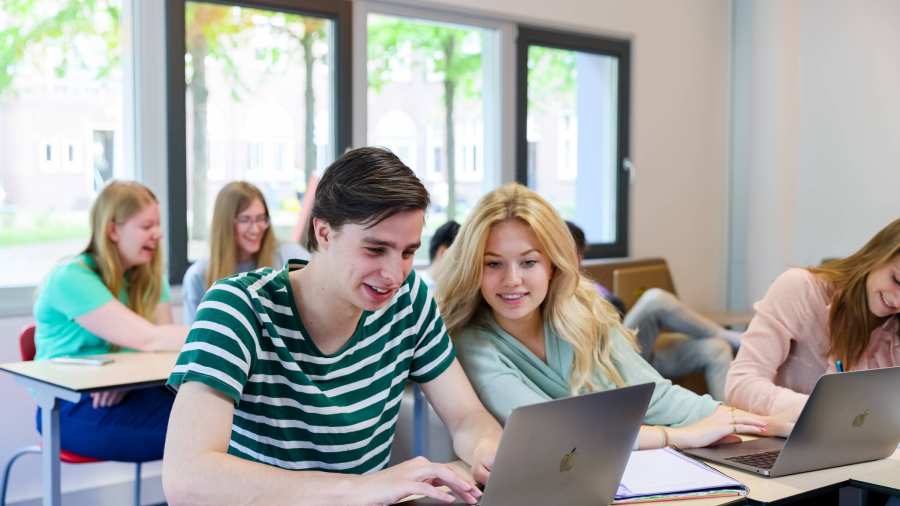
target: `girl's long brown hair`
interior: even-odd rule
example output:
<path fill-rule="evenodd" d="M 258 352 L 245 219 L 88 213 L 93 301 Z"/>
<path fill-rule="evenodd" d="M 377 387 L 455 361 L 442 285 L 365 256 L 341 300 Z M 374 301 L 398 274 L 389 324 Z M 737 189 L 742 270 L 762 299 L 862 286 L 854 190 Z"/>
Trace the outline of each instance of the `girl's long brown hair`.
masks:
<path fill-rule="evenodd" d="M 237 244 L 235 236 L 235 219 L 257 199 L 262 203 L 267 216 L 271 216 L 262 192 L 253 184 L 243 181 L 234 181 L 224 186 L 219 192 L 215 200 L 211 229 L 209 262 L 205 281 L 207 288 L 218 279 L 230 276 L 237 271 L 238 259 Z M 274 252 L 277 244 L 271 224 L 263 234 L 260 250 L 254 256 L 256 267 L 274 266 Z"/>
<path fill-rule="evenodd" d="M 829 317 L 830 355 L 844 363 L 847 369 L 852 368 L 859 360 L 868 345 L 872 332 L 891 318 L 898 318 L 898 315 L 879 318 L 870 311 L 868 303 L 867 280 L 870 273 L 895 258 L 900 252 L 900 219 L 896 219 L 876 234 L 859 250 L 848 257 L 829 261 L 818 267 L 809 267 L 808 271 L 828 283 L 831 295 L 831 305 Z"/>
<path fill-rule="evenodd" d="M 157 199 L 150 189 L 136 181 L 119 181 L 113 180 L 106 185 L 95 200 L 90 212 L 91 238 L 83 253 L 92 257 L 96 264 L 96 269 L 104 284 L 117 299 L 123 287 L 127 286 L 127 307 L 149 321 L 155 321 L 155 311 L 158 304 L 162 288 L 162 272 L 161 247 L 156 249 L 150 262 L 125 271 L 116 244 L 108 237 L 111 224 L 123 224 L 148 205 L 158 203 Z"/>

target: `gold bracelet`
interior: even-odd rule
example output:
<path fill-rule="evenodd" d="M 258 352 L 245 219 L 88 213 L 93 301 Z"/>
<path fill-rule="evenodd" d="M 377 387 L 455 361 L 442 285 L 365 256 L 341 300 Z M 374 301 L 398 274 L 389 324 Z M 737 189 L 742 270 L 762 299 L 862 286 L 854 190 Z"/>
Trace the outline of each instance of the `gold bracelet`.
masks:
<path fill-rule="evenodd" d="M 669 446 L 669 440 L 668 433 L 664 427 L 656 426 L 656 427 L 660 432 L 662 435 L 662 444 L 661 448 L 665 448 Z"/>

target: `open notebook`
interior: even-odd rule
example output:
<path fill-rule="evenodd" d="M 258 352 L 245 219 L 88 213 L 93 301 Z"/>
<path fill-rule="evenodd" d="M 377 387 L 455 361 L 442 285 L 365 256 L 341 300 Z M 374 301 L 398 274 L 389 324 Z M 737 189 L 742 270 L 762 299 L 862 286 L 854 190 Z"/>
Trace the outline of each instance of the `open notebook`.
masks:
<path fill-rule="evenodd" d="M 678 498 L 724 496 L 732 495 L 745 496 L 748 492 L 744 485 L 699 461 L 690 458 L 671 448 L 636 451 L 632 453 L 615 497 L 615 504 L 637 503 Z"/>

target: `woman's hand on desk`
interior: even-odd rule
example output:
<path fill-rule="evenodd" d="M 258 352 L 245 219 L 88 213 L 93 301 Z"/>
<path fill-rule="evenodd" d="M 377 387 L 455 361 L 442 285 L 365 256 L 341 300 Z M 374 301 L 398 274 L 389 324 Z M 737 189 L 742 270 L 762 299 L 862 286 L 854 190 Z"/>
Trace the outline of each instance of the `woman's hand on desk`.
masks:
<path fill-rule="evenodd" d="M 774 414 L 776 415 L 759 416 L 767 422 L 768 429 L 765 435 L 771 436 L 784 437 L 786 438 L 794 428 L 795 422 L 791 415 L 787 414 Z"/>
<path fill-rule="evenodd" d="M 103 392 L 91 393 L 92 405 L 94 409 L 110 407 L 117 405 L 124 399 L 127 393 L 126 391 L 107 391 Z"/>
<path fill-rule="evenodd" d="M 423 457 L 418 457 L 372 474 L 358 477 L 362 486 L 359 491 L 360 497 L 366 497 L 365 503 L 382 505 L 393 504 L 411 495 L 421 495 L 450 503 L 455 501 L 454 496 L 469 504 L 475 504 L 482 494 L 471 479 L 458 474 L 450 465 L 430 462 Z M 441 486 L 447 486 L 453 494 L 440 490 Z"/>
<path fill-rule="evenodd" d="M 770 435 L 767 417 L 760 416 L 725 406 L 719 406 L 711 415 L 688 426 L 667 429 L 669 437 L 669 443 L 679 448 L 695 448 L 708 446 L 716 443 L 739 442 L 738 433 L 762 436 Z"/>
<path fill-rule="evenodd" d="M 499 444 L 499 440 L 492 438 L 483 438 L 473 453 L 473 460 L 471 470 L 472 475 L 477 483 L 486 484 L 491 472 L 496 454 Z"/>

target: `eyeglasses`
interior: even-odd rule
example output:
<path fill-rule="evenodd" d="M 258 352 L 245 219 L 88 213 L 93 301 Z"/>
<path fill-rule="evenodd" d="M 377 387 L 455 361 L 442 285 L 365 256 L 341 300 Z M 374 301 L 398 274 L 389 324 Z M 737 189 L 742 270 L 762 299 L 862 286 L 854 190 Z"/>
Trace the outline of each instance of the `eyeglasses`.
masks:
<path fill-rule="evenodd" d="M 254 224 L 258 225 L 263 228 L 268 228 L 270 221 L 268 214 L 262 214 L 257 216 L 249 216 L 247 215 L 239 216 L 233 221 L 237 224 L 243 227 L 248 227 Z"/>

